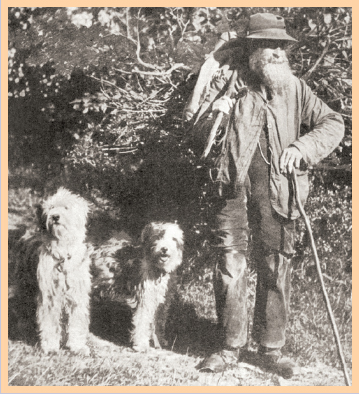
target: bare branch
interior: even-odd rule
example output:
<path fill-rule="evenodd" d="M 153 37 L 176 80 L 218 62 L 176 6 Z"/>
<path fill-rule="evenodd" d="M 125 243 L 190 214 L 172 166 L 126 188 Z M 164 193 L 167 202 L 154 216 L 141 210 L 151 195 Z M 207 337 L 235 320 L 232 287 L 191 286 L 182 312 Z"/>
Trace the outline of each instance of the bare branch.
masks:
<path fill-rule="evenodd" d="M 139 8 L 137 22 L 137 47 L 136 54 L 138 62 L 145 67 L 155 70 L 157 70 L 157 67 L 156 67 L 151 64 L 144 62 L 140 57 L 140 51 L 141 47 L 139 33 L 139 26 L 138 22 L 140 17 L 141 8 Z"/>
<path fill-rule="evenodd" d="M 330 45 L 331 43 L 330 39 L 328 37 L 327 42 L 321 54 L 314 64 L 302 77 L 302 79 L 307 80 L 308 80 L 311 75 L 318 66 L 324 57 L 327 53 Z"/>
<path fill-rule="evenodd" d="M 126 71 L 121 69 L 117 69 L 117 68 L 114 70 L 128 74 L 136 73 L 145 75 L 158 76 L 168 76 L 175 70 L 179 69 L 190 70 L 191 68 L 187 66 L 182 63 L 175 63 L 171 68 L 166 71 L 160 72 L 162 71 L 154 71 L 152 72 L 135 69 L 131 72 Z"/>
<path fill-rule="evenodd" d="M 127 71 L 122 69 L 114 68 L 114 70 L 115 70 L 122 73 L 127 74 L 131 74 L 134 72 L 132 71 Z"/>
<path fill-rule="evenodd" d="M 181 32 L 181 36 L 179 40 L 177 41 L 181 41 L 182 40 L 187 27 L 190 21 L 189 19 L 186 23 L 185 23 L 183 19 L 184 13 L 182 8 L 180 7 L 175 7 L 174 9 L 170 8 L 170 14 L 172 15 L 176 22 Z M 174 26 L 170 31 L 171 37 L 173 42 L 173 34 L 172 34 L 175 29 Z M 173 12 L 176 11 L 176 14 Z"/>
<path fill-rule="evenodd" d="M 120 154 L 132 153 L 138 150 L 138 148 L 130 146 L 111 145 L 105 145 L 100 149 L 104 152 L 115 151 Z"/>
<path fill-rule="evenodd" d="M 136 39 L 135 41 L 132 37 L 128 37 L 123 34 L 119 33 L 115 34 L 123 37 L 127 39 L 136 45 L 137 45 Z"/>
<path fill-rule="evenodd" d="M 129 15 L 130 7 L 126 7 L 126 26 L 127 34 L 127 38 L 133 41 L 134 41 L 131 36 L 130 31 L 130 25 L 129 20 L 130 16 Z"/>
<path fill-rule="evenodd" d="M 140 113 L 149 112 L 147 113 L 158 112 L 166 112 L 166 109 L 150 110 L 135 110 L 122 108 L 118 110 L 120 111 L 129 112 Z"/>
<path fill-rule="evenodd" d="M 102 93 L 107 99 L 112 100 L 112 99 L 105 91 L 102 85 L 101 87 L 101 91 Z"/>
<path fill-rule="evenodd" d="M 155 105 L 159 105 L 163 102 L 165 102 L 165 100 L 161 101 L 163 100 L 153 100 L 159 93 L 165 89 L 164 87 L 157 91 L 156 91 L 142 101 L 139 105 L 146 103 L 148 101 L 152 102 Z M 158 104 L 156 104 L 157 102 L 158 101 Z"/>
<path fill-rule="evenodd" d="M 130 29 L 129 7 L 127 7 L 126 12 L 126 35 L 119 33 L 116 34 L 127 39 L 136 45 L 136 55 L 138 63 L 139 63 L 143 66 L 149 68 L 153 70 L 157 70 L 160 68 L 145 62 L 141 59 L 140 54 L 141 47 L 140 44 L 139 31 L 138 20 L 137 23 L 137 41 L 131 36 Z M 139 17 L 141 8 L 138 13 L 138 19 Z"/>
<path fill-rule="evenodd" d="M 102 84 L 104 83 L 114 87 L 126 96 L 128 95 L 132 96 L 132 98 L 136 100 L 140 101 L 144 100 L 140 97 L 134 94 L 133 92 L 125 90 L 121 88 L 114 83 L 103 79 L 101 77 L 101 79 L 94 76 L 90 76 L 91 78 L 96 80 L 102 83 Z"/>

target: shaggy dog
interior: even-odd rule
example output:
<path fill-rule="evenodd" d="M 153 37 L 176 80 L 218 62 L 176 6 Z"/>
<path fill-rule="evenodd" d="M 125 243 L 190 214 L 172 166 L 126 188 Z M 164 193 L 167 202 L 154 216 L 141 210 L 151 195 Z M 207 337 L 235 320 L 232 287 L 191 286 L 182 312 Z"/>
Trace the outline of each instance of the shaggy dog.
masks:
<path fill-rule="evenodd" d="M 112 273 L 108 274 L 108 280 L 114 282 L 114 288 L 117 295 L 116 299 L 128 305 L 133 309 L 131 338 L 132 346 L 135 351 L 148 351 L 151 339 L 157 349 L 167 345 L 165 338 L 165 330 L 167 315 L 176 287 L 176 270 L 182 262 L 183 246 L 183 233 L 177 224 L 171 223 L 154 222 L 146 225 L 141 234 L 141 242 L 136 247 L 122 241 L 110 240 L 107 244 L 94 254 L 94 264 L 102 275 L 112 271 L 107 267 L 113 267 Z M 121 247 L 116 249 L 116 245 Z"/>
<path fill-rule="evenodd" d="M 121 238 L 121 236 L 117 234 L 113 234 L 112 238 L 105 243 L 99 246 L 93 248 L 91 255 L 91 272 L 93 280 L 93 284 L 92 289 L 95 294 L 103 290 L 108 290 L 115 283 L 115 273 L 119 267 L 119 263 L 115 253 L 131 246 L 131 242 Z"/>
<path fill-rule="evenodd" d="M 156 348 L 163 346 L 167 346 L 167 342 L 164 337 L 167 314 L 171 301 L 171 295 L 173 298 L 176 282 L 176 278 L 175 271 L 182 262 L 183 248 L 183 233 L 177 224 L 156 222 L 148 224 L 143 230 L 141 236 L 141 240 L 143 251 L 143 255 L 139 265 L 139 283 L 136 288 L 137 307 L 133 316 L 133 329 L 131 333 L 131 337 L 133 349 L 137 351 L 146 351 L 149 347 L 149 341 L 152 339 Z"/>
<path fill-rule="evenodd" d="M 56 194 L 46 200 L 43 205 L 38 207 L 38 215 L 40 231 L 36 235 L 20 241 L 15 275 L 18 281 L 19 299 L 18 304 L 29 305 L 33 302 L 36 306 L 37 325 L 39 330 L 41 348 L 46 353 L 59 351 L 61 340 L 66 339 L 66 346 L 72 351 L 77 353 L 88 354 L 89 350 L 86 344 L 89 330 L 89 300 L 91 288 L 90 261 L 89 252 L 85 241 L 87 216 L 89 209 L 87 202 L 82 198 L 61 187 Z"/>

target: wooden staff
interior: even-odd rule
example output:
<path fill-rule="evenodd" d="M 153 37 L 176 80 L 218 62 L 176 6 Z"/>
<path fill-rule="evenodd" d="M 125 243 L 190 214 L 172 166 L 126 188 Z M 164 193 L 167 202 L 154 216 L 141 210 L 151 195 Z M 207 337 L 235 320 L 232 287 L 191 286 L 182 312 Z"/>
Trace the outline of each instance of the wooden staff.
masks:
<path fill-rule="evenodd" d="M 219 125 L 220 126 L 223 116 L 223 112 L 219 111 L 216 118 L 215 122 L 212 127 L 212 128 L 208 137 L 206 147 L 200 159 L 205 159 L 208 155 L 210 151 L 215 140 L 215 139 Z M 235 91 L 235 85 L 237 80 L 238 74 L 238 70 L 235 69 L 231 77 L 230 81 L 229 86 L 225 94 L 225 96 L 231 98 L 233 94 Z"/>
<path fill-rule="evenodd" d="M 351 385 L 343 352 L 338 331 L 328 295 L 325 286 L 322 273 L 320 264 L 312 231 L 309 219 L 305 212 L 302 204 L 300 200 L 299 189 L 295 170 L 294 168 L 292 174 L 293 180 L 296 200 L 299 210 L 303 217 L 305 222 L 306 227 L 310 237 L 311 245 L 318 274 L 326 306 L 330 319 L 331 324 L 333 329 L 336 343 L 341 362 L 345 380 L 346 385 L 349 386 Z"/>

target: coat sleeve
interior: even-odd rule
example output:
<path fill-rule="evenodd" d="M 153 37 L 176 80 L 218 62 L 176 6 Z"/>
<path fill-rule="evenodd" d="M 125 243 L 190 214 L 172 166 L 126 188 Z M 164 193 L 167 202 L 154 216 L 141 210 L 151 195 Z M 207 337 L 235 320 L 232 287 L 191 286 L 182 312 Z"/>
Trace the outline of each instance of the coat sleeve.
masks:
<path fill-rule="evenodd" d="M 304 160 L 310 165 L 314 165 L 329 155 L 340 143 L 344 135 L 344 123 L 341 115 L 332 110 L 320 99 L 315 95 L 305 82 L 301 80 L 301 95 L 302 103 L 301 124 L 308 128 L 309 132 L 290 145 L 297 147 L 302 154 Z"/>

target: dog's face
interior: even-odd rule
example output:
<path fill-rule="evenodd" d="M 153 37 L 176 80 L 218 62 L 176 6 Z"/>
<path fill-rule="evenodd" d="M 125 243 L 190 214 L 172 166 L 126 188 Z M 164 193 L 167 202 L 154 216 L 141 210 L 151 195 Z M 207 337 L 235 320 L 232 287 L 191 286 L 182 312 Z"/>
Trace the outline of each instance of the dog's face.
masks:
<path fill-rule="evenodd" d="M 38 212 L 42 229 L 48 232 L 54 237 L 58 239 L 72 237 L 76 238 L 76 235 L 84 236 L 86 231 L 86 223 L 89 207 L 86 201 L 82 198 L 72 193 L 64 188 L 60 188 L 56 194 L 46 200 Z"/>
<path fill-rule="evenodd" d="M 156 268 L 169 273 L 175 270 L 182 262 L 183 246 L 183 233 L 177 224 L 171 223 L 165 223 L 155 222 L 147 225 L 142 232 L 141 237 L 146 256 Z"/>

